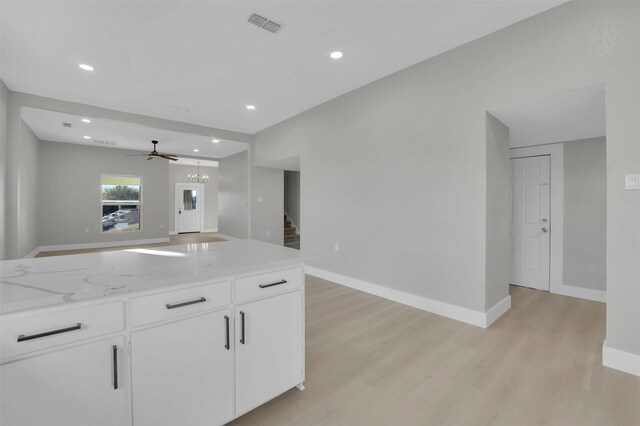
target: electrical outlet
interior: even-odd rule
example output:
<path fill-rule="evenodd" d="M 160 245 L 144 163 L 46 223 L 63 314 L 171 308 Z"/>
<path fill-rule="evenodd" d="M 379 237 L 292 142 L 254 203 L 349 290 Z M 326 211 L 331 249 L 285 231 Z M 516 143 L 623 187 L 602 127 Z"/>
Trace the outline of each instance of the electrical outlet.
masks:
<path fill-rule="evenodd" d="M 640 174 L 629 174 L 627 175 L 626 176 L 626 184 L 625 186 L 626 190 L 640 190 Z"/>
<path fill-rule="evenodd" d="M 337 252 L 341 251 L 340 250 L 340 244 L 337 242 L 335 242 L 334 246 L 334 250 Z"/>
<path fill-rule="evenodd" d="M 260 203 L 264 202 L 263 201 L 263 197 L 262 196 L 258 196 L 257 198 L 257 202 Z"/>
<path fill-rule="evenodd" d="M 84 232 L 87 233 L 89 233 L 89 228 L 84 228 Z"/>
<path fill-rule="evenodd" d="M 161 224 L 160 227 L 160 229 L 164 229 L 165 225 L 164 227 L 164 224 Z"/>
<path fill-rule="evenodd" d="M 270 237 L 271 236 L 271 232 L 269 229 L 266 233 L 267 237 Z"/>

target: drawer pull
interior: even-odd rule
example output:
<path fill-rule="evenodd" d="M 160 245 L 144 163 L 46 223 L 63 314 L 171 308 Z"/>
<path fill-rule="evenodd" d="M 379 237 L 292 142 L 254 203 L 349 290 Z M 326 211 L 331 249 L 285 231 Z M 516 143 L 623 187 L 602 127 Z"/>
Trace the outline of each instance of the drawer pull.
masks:
<path fill-rule="evenodd" d="M 113 351 L 113 386 L 114 390 L 117 390 L 119 385 L 118 384 L 118 364 L 117 360 L 118 356 L 118 350 L 117 345 L 113 345 L 112 349 Z"/>
<path fill-rule="evenodd" d="M 224 317 L 225 321 L 226 331 L 226 340 L 225 349 L 228 350 L 230 349 L 230 331 L 229 316 L 225 315 Z"/>
<path fill-rule="evenodd" d="M 240 343 L 244 345 L 245 343 L 245 313 L 242 311 L 240 311 L 241 323 L 241 334 Z"/>
<path fill-rule="evenodd" d="M 49 336 L 63 333 L 77 330 L 81 330 L 82 324 L 78 323 L 74 326 L 68 327 L 36 334 L 32 335 L 21 335 L 17 337 L 17 342 L 21 342 L 40 338 Z"/>
<path fill-rule="evenodd" d="M 259 288 L 266 288 L 279 285 L 286 284 L 288 280 L 284 280 L 284 279 L 277 282 L 266 284 L 261 284 L 260 283 Z"/>
<path fill-rule="evenodd" d="M 207 299 L 204 297 L 199 298 L 199 299 L 181 303 L 173 304 L 166 304 L 166 309 L 172 309 L 186 306 L 199 303 L 206 302 Z"/>

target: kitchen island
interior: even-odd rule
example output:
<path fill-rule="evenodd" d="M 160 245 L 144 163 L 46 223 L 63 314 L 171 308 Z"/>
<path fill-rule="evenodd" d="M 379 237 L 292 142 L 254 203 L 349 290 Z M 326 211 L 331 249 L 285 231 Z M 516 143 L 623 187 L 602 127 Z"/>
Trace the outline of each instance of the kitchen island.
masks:
<path fill-rule="evenodd" d="M 0 423 L 4 426 L 35 425 L 218 425 L 227 423 L 297 385 L 302 390 L 304 378 L 304 255 L 299 251 L 252 240 L 230 241 L 0 262 L 0 378 L 1 394 Z"/>

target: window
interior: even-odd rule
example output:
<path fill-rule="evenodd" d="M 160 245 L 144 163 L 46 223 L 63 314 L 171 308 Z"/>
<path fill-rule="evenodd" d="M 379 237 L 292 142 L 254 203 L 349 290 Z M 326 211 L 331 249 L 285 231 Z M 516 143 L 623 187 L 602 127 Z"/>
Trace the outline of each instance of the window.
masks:
<path fill-rule="evenodd" d="M 102 221 L 102 231 L 112 233 L 132 231 L 140 231 L 141 196 L 141 177 L 129 176 L 125 176 L 103 175 L 101 179 Z"/>

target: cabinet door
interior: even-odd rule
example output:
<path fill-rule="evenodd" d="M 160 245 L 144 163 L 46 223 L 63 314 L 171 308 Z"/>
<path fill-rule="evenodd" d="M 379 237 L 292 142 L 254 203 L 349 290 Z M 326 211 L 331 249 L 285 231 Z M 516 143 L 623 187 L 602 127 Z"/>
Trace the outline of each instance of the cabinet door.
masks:
<path fill-rule="evenodd" d="M 120 336 L 73 347 L 7 364 L 0 367 L 1 397 L 1 414 L 0 423 L 4 426 L 54 426 L 130 425 L 129 402 L 128 357 L 125 351 L 125 338 Z"/>
<path fill-rule="evenodd" d="M 186 426 L 219 425 L 233 419 L 233 321 L 231 309 L 193 317 L 131 333 L 132 351 L 133 422 L 137 426 Z"/>
<path fill-rule="evenodd" d="M 302 382 L 302 355 L 303 351 L 302 328 L 303 323 L 302 312 L 302 291 L 296 291 L 291 293 L 237 306 L 236 315 L 236 415 L 242 414 L 258 406 Z"/>

